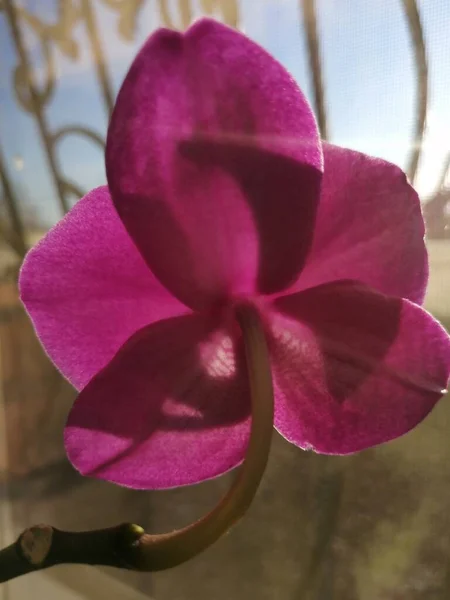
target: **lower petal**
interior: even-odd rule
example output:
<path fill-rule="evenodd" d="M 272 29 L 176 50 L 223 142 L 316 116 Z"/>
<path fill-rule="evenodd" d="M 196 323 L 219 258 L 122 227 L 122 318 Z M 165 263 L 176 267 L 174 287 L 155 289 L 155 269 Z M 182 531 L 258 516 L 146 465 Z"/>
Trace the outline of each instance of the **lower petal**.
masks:
<path fill-rule="evenodd" d="M 245 359 L 241 345 L 226 331 L 216 329 L 213 323 L 199 315 L 188 315 L 159 322 L 139 331 L 120 350 L 107 367 L 91 380 L 78 397 L 70 414 L 65 432 L 65 443 L 69 459 L 83 475 L 96 477 L 136 489 L 158 489 L 196 483 L 219 475 L 238 465 L 244 458 L 250 430 L 250 404 Z"/>
<path fill-rule="evenodd" d="M 443 394 L 450 375 L 450 338 L 443 328 L 424 310 L 407 300 L 385 296 L 361 284 L 341 280 L 276 300 L 273 307 L 271 330 L 271 349 L 276 397 L 275 425 L 282 435 L 298 446 L 329 454 L 347 454 L 373 446 L 405 434 L 423 420 Z"/>

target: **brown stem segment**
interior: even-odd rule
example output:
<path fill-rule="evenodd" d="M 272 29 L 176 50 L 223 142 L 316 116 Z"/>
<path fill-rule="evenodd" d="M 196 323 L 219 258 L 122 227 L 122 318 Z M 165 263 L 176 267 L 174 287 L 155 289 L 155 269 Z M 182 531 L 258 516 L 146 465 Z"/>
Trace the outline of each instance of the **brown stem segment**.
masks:
<path fill-rule="evenodd" d="M 108 529 L 83 532 L 64 532 L 49 526 L 35 526 L 23 532 L 16 542 L 0 552 L 0 583 L 29 572 L 46 568 L 57 564 L 74 563 L 111 566 L 143 571 L 157 571 L 171 568 L 185 562 L 210 546 L 232 527 L 247 511 L 256 493 L 265 470 L 269 454 L 273 428 L 273 388 L 268 349 L 261 321 L 257 310 L 250 305 L 240 305 L 235 312 L 243 334 L 251 393 L 252 413 L 252 427 L 246 457 L 229 492 L 211 512 L 196 522 L 182 529 L 166 534 L 148 534 L 138 525 L 124 524 Z"/>

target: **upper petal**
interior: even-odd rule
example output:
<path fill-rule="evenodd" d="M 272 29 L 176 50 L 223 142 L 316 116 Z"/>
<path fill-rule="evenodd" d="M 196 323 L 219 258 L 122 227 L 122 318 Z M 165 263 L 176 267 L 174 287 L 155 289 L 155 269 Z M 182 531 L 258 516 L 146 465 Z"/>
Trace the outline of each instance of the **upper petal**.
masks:
<path fill-rule="evenodd" d="M 408 182 L 404 173 L 396 166 L 383 160 L 328 144 L 324 144 L 324 170 L 320 202 L 317 214 L 313 244 L 304 269 L 294 289 L 299 290 L 342 278 L 358 280 L 386 294 L 407 298 L 417 303 L 423 302 L 428 275 L 428 262 L 424 239 L 424 225 L 418 195 Z"/>
<path fill-rule="evenodd" d="M 20 274 L 20 290 L 21 298 L 33 322 L 41 342 L 52 360 L 75 387 L 81 388 L 102 368 L 106 365 L 125 341 L 140 328 L 159 319 L 190 312 L 163 287 L 148 268 L 127 233 L 114 208 L 107 187 L 101 187 L 89 193 L 28 253 Z"/>
<path fill-rule="evenodd" d="M 120 350 L 107 367 L 94 377 L 80 394 L 71 411 L 65 431 L 65 445 L 70 460 L 82 474 L 96 477 L 134 488 L 157 489 L 196 483 L 223 473 L 243 461 L 250 431 L 250 400 L 245 359 L 242 346 L 226 330 L 216 329 L 213 323 L 199 315 L 194 314 L 158 322 L 137 332 Z"/>
<path fill-rule="evenodd" d="M 322 166 L 321 146 L 314 117 L 306 99 L 285 69 L 261 48 L 240 33 L 211 20 L 201 20 L 184 34 L 162 29 L 151 36 L 133 63 L 119 94 L 108 132 L 106 159 L 108 180 L 115 205 L 125 225 L 145 259 L 162 282 L 179 298 L 193 308 L 200 308 L 226 294 L 255 292 L 270 293 L 281 290 L 294 280 L 301 269 L 311 238 Z"/>
<path fill-rule="evenodd" d="M 385 296 L 361 284 L 341 281 L 325 285 L 279 299 L 275 302 L 271 328 L 271 348 L 276 396 L 275 426 L 286 438 L 299 446 L 330 454 L 344 454 L 354 452 L 398 437 L 416 426 L 429 412 L 444 392 L 450 373 L 450 338 L 443 328 L 424 310 L 407 300 Z"/>

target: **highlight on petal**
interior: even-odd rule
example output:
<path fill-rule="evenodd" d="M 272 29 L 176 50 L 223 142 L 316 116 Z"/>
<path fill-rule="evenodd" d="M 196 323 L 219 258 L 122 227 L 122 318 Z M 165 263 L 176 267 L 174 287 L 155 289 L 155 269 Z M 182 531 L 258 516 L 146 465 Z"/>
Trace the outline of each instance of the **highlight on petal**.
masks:
<path fill-rule="evenodd" d="M 312 247 L 303 272 L 292 291 L 297 291 L 342 278 L 358 280 L 386 294 L 406 298 L 417 303 L 423 303 L 428 276 L 428 262 L 424 239 L 424 225 L 418 195 L 409 183 L 401 169 L 391 163 L 350 150 L 324 143 L 324 173 Z"/>
<path fill-rule="evenodd" d="M 271 350 L 276 399 L 275 426 L 284 437 L 300 447 L 328 454 L 348 454 L 388 441 L 404 434 L 423 420 L 443 394 L 448 382 L 450 371 L 450 338 L 443 328 L 424 310 L 409 301 L 383 295 L 357 282 L 338 281 L 275 300 L 271 317 Z"/>
<path fill-rule="evenodd" d="M 147 42 L 133 63 L 119 94 L 108 132 L 106 155 L 107 176 L 114 203 L 128 231 L 154 273 L 180 299 L 192 308 L 203 308 L 229 294 L 261 292 L 267 294 L 282 290 L 298 277 L 311 241 L 322 168 L 321 146 L 314 116 L 304 96 L 286 70 L 264 50 L 241 34 L 212 20 L 202 20 L 193 25 L 185 34 L 159 29 Z"/>
<path fill-rule="evenodd" d="M 158 322 L 137 332 L 120 350 L 108 365 L 88 383 L 74 404 L 65 431 L 65 444 L 69 459 L 83 475 L 92 476 L 137 489 L 159 489 L 196 483 L 221 474 L 238 465 L 244 458 L 250 432 L 250 395 L 243 347 L 226 330 L 216 329 L 210 321 L 199 315 L 193 314 Z"/>
<path fill-rule="evenodd" d="M 107 364 L 126 340 L 142 327 L 160 319 L 191 312 L 163 287 L 148 268 L 126 231 L 114 208 L 107 187 L 101 187 L 89 193 L 28 253 L 21 271 L 19 283 L 21 298 L 33 322 L 41 342 L 52 360 L 75 387 L 81 388 L 102 368 Z"/>

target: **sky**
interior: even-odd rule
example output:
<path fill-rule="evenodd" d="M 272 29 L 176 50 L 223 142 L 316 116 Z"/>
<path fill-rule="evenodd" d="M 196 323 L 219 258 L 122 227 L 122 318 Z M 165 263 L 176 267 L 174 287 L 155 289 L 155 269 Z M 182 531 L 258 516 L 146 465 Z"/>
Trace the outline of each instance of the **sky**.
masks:
<path fill-rule="evenodd" d="M 405 168 L 411 148 L 416 101 L 413 53 L 401 0 L 316 0 L 330 141 L 389 160 Z M 13 79 L 17 58 L 4 15 L 0 11 L 0 148 L 14 187 L 29 217 L 47 226 L 57 221 L 61 213 L 35 120 L 21 108 L 14 93 Z M 430 68 L 430 97 L 426 136 L 416 186 L 424 201 L 434 191 L 450 148 L 450 35 L 450 2 L 446 0 L 418 0 L 425 34 Z M 67 56 L 57 44 L 50 45 L 57 75 L 55 89 L 45 111 L 49 129 L 53 132 L 64 126 L 75 125 L 87 127 L 105 137 L 107 118 L 83 24 L 79 23 L 65 39 L 66 46 L 78 49 L 77 59 Z M 294 76 L 311 102 L 312 92 L 300 0 L 239 0 L 240 29 L 275 56 Z M 133 42 L 126 42 L 118 35 L 118 15 L 102 3 L 95 0 L 95 12 L 115 94 L 136 52 L 149 34 L 162 23 L 160 9 L 163 0 L 145 0 L 138 21 Z M 73 134 L 58 142 L 57 157 L 66 178 L 76 182 L 86 191 L 105 182 L 102 149 Z M 44 89 L 46 77 L 41 45 L 29 26 L 23 23 L 23 30 L 40 87 Z M 51 26 L 57 19 L 57 0 L 22 0 L 21 5 Z M 166 0 L 174 26 L 181 26 L 176 0 Z M 191 0 L 193 17 L 200 16 L 200 0 Z M 77 0 L 72 0 L 65 5 L 76 5 Z M 222 18 L 219 9 L 215 16 Z"/>

